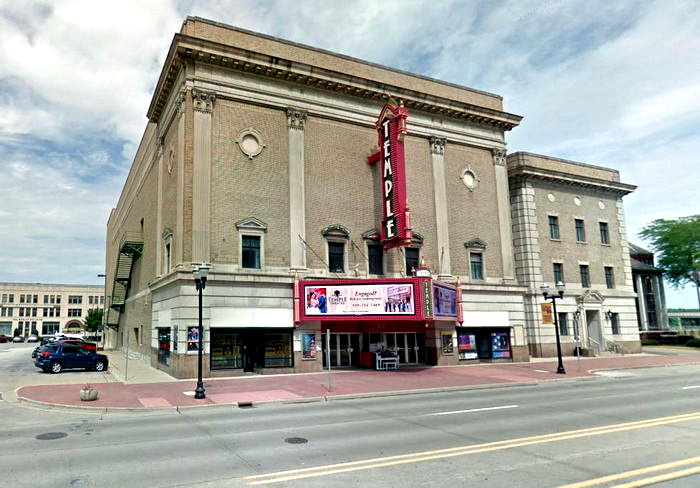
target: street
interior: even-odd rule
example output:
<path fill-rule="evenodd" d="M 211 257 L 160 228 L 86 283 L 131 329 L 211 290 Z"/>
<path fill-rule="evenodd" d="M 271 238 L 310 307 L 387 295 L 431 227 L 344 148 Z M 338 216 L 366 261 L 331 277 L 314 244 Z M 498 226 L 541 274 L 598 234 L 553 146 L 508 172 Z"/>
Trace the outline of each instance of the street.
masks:
<path fill-rule="evenodd" d="M 605 483 L 594 481 L 584 486 L 647 486 L 622 484 L 637 479 L 665 475 L 671 479 L 655 486 L 681 487 L 700 486 L 700 454 L 700 366 L 680 366 L 607 372 L 593 379 L 450 392 L 244 408 L 230 406 L 149 412 L 101 413 L 63 410 L 40 410 L 0 400 L 0 412 L 4 427 L 0 435 L 0 487 L 130 487 L 349 486 L 371 484 L 384 487 L 404 486 L 557 487 L 618 474 Z M 0 387 L 6 390 L 10 376 L 0 369 Z M 648 468 L 632 479 L 621 473 Z M 50 379 L 71 377 L 65 374 L 43 376 Z"/>

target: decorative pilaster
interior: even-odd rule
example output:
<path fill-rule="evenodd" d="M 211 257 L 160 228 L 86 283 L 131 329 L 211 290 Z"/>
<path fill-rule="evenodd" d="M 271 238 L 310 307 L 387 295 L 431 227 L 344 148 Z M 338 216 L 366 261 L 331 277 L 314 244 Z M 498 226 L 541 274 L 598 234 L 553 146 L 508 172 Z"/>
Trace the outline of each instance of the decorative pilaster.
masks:
<path fill-rule="evenodd" d="M 432 160 L 434 205 L 435 209 L 435 219 L 437 235 L 438 267 L 438 279 L 443 280 L 449 280 L 452 278 L 451 273 L 451 262 L 449 242 L 449 231 L 447 211 L 447 196 L 445 178 L 445 172 L 444 153 L 446 141 L 444 138 L 435 137 L 431 137 L 429 141 Z"/>
<path fill-rule="evenodd" d="M 627 238 L 625 216 L 622 197 L 620 196 L 616 198 L 617 214 L 617 221 L 619 232 L 620 245 L 619 247 L 623 264 L 624 274 L 624 283 L 625 289 L 631 291 L 633 286 L 633 280 L 631 266 L 631 261 L 629 251 L 629 246 Z"/>
<path fill-rule="evenodd" d="M 194 116 L 193 158 L 192 219 L 192 262 L 203 263 L 210 263 L 210 208 L 212 115 L 215 99 L 214 93 L 193 89 L 192 97 Z"/>
<path fill-rule="evenodd" d="M 307 112 L 290 107 L 287 111 L 288 133 L 289 175 L 289 214 L 290 236 L 290 269 L 306 269 L 306 258 L 305 247 L 302 241 L 305 237 L 305 190 L 304 129 L 307 116 Z"/>
<path fill-rule="evenodd" d="M 508 177 L 506 163 L 506 152 L 505 148 L 493 148 L 492 151 L 495 177 L 499 227 L 501 240 L 501 249 L 503 273 L 503 278 L 505 282 L 515 282 L 515 271 L 513 241 L 512 231 L 511 212 L 509 198 L 509 194 Z"/>
<path fill-rule="evenodd" d="M 637 287 L 637 299 L 638 307 L 640 330 L 645 331 L 649 330 L 648 317 L 647 318 L 645 295 L 645 291 L 643 285 L 642 275 L 638 274 L 636 277 Z"/>
<path fill-rule="evenodd" d="M 156 218 L 157 237 L 156 252 L 156 275 L 163 275 L 162 264 L 163 260 L 162 258 L 163 242 L 161 237 L 163 205 L 164 165 L 164 137 L 159 137 L 156 157 L 158 166 L 157 179 L 157 195 Z"/>

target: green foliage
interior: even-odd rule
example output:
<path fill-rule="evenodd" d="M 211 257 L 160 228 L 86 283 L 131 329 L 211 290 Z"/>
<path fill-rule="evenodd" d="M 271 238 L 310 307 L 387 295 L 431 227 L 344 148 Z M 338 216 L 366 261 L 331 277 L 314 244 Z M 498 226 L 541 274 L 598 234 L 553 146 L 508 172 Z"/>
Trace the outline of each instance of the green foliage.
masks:
<path fill-rule="evenodd" d="M 693 215 L 672 220 L 660 219 L 655 220 L 643 228 L 639 235 L 644 239 L 650 241 L 652 249 L 658 256 L 657 266 L 664 270 L 665 277 L 674 288 L 678 288 L 692 281 L 691 274 L 695 271 L 700 271 L 700 215 Z"/>
<path fill-rule="evenodd" d="M 85 321 L 85 329 L 90 332 L 100 331 L 102 327 L 103 313 L 103 309 L 89 309 L 86 316 Z"/>
<path fill-rule="evenodd" d="M 641 341 L 641 345 L 644 346 L 656 346 L 661 344 L 659 340 L 653 339 L 645 339 Z"/>
<path fill-rule="evenodd" d="M 694 338 L 690 340 L 684 344 L 689 347 L 699 347 L 700 349 L 700 338 Z"/>

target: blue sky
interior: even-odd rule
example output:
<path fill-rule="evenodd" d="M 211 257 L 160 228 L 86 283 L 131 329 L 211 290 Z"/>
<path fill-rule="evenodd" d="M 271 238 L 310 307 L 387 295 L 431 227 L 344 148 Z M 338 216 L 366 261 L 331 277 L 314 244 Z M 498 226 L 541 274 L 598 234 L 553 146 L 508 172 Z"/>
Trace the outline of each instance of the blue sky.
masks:
<path fill-rule="evenodd" d="M 89 0 L 35 1 L 0 0 L 0 163 L 3 177 L 0 205 L 0 281 L 98 283 L 97 274 L 104 270 L 104 239 L 106 220 L 117 199 L 146 123 L 146 111 L 171 39 L 187 15 L 195 15 L 502 95 L 506 111 L 525 116 L 522 125 L 507 134 L 509 151 L 530 151 L 620 169 L 623 181 L 640 186 L 625 202 L 629 240 L 645 245 L 635 234 L 649 221 L 700 213 L 698 157 L 700 146 L 700 25 L 699 1 L 591 1 L 565 0 L 465 1 L 357 0 L 349 3 L 326 0 L 209 1 L 127 0 L 116 2 Z M 694 288 L 680 291 L 667 290 L 669 306 L 697 307 Z"/>

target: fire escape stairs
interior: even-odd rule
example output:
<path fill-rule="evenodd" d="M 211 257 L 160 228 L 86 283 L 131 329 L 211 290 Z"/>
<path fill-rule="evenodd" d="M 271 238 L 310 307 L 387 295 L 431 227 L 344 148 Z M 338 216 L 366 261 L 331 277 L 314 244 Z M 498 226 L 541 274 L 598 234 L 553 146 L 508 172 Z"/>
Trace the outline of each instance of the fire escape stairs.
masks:
<path fill-rule="evenodd" d="M 118 327 L 119 323 L 119 316 L 123 312 L 130 285 L 132 274 L 133 264 L 141 255 L 143 251 L 143 239 L 133 236 L 127 235 L 122 239 L 115 269 L 111 298 L 106 321 L 107 326 Z"/>

